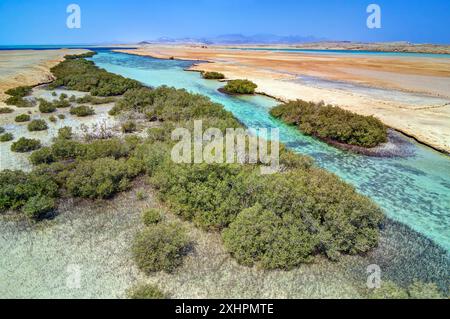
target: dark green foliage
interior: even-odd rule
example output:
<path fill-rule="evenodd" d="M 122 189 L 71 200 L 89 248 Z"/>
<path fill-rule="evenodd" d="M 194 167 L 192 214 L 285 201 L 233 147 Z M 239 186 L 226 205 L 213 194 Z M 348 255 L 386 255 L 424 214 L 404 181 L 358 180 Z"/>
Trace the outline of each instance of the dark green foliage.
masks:
<path fill-rule="evenodd" d="M 82 104 L 87 104 L 98 105 L 111 103 L 116 101 L 116 98 L 112 97 L 109 97 L 101 98 L 90 95 L 86 95 L 86 96 L 76 99 L 76 102 Z"/>
<path fill-rule="evenodd" d="M 137 130 L 137 126 L 135 122 L 133 121 L 128 121 L 124 123 L 123 123 L 121 127 L 122 134 L 123 133 L 132 133 L 136 131 Z"/>
<path fill-rule="evenodd" d="M 0 127 L 0 134 L 4 133 L 5 131 L 6 130 L 2 127 Z"/>
<path fill-rule="evenodd" d="M 8 105 L 12 105 L 16 106 L 20 108 L 33 107 L 33 103 L 21 97 L 15 96 L 11 96 L 5 100 L 5 103 Z"/>
<path fill-rule="evenodd" d="M 46 174 L 26 173 L 19 171 L 4 170 L 0 172 L 0 212 L 3 212 L 9 209 L 21 209 L 29 200 L 33 199 L 29 205 L 29 207 L 36 206 L 37 198 L 44 196 L 52 198 L 56 197 L 58 189 L 58 185 Z"/>
<path fill-rule="evenodd" d="M 55 96 L 56 98 L 57 94 L 56 92 L 52 92 L 51 94 L 54 98 Z"/>
<path fill-rule="evenodd" d="M 142 218 L 144 225 L 149 226 L 153 224 L 156 224 L 160 222 L 162 218 L 162 215 L 160 211 L 156 209 L 149 209 L 143 212 Z"/>
<path fill-rule="evenodd" d="M 223 238 L 225 246 L 240 263 L 244 265 L 251 266 L 256 263 L 264 269 L 289 269 L 305 262 L 310 262 L 316 244 L 316 240 L 313 234 L 311 234 L 303 223 L 293 218 L 283 218 L 271 211 L 262 209 L 262 205 L 258 204 L 251 208 L 243 210 L 229 227 L 223 231 Z"/>
<path fill-rule="evenodd" d="M 55 111 L 56 109 L 56 105 L 53 103 L 43 99 L 39 99 L 39 111 L 43 113 L 51 113 Z"/>
<path fill-rule="evenodd" d="M 254 83 L 248 80 L 242 80 L 238 79 L 240 80 L 234 80 L 228 81 L 226 85 L 223 87 L 223 91 L 230 94 L 254 94 L 257 87 L 258 86 Z"/>
<path fill-rule="evenodd" d="M 8 107 L 1 107 L 0 110 L 0 114 L 5 114 L 14 112 L 14 110 Z"/>
<path fill-rule="evenodd" d="M 52 198 L 44 195 L 39 195 L 30 198 L 25 204 L 22 209 L 23 212 L 28 218 L 37 220 L 46 215 L 54 211 L 55 209 L 55 200 Z"/>
<path fill-rule="evenodd" d="M 214 103 L 207 97 L 200 95 L 195 95 L 190 93 L 185 90 L 179 90 L 163 86 L 155 89 L 143 88 L 131 90 L 124 94 L 123 98 L 118 101 L 109 114 L 115 115 L 123 111 L 134 111 L 146 114 L 149 119 L 157 119 L 167 121 L 179 121 L 197 119 L 220 118 L 229 120 L 233 127 L 239 125 L 232 115 L 232 114 L 224 110 L 220 104 Z"/>
<path fill-rule="evenodd" d="M 134 259 L 140 269 L 147 274 L 154 272 L 161 271 L 171 272 L 182 264 L 182 258 L 188 248 L 189 242 L 186 232 L 179 224 L 173 223 L 171 224 L 158 224 L 148 227 L 136 236 L 132 249 Z"/>
<path fill-rule="evenodd" d="M 41 148 L 41 144 L 39 140 L 33 139 L 29 139 L 22 137 L 11 145 L 11 151 L 15 152 L 24 153 L 33 151 L 38 149 Z"/>
<path fill-rule="evenodd" d="M 75 55 L 66 55 L 64 58 L 67 60 L 73 60 L 86 58 L 90 58 L 96 55 L 98 53 L 91 51 L 86 53 Z"/>
<path fill-rule="evenodd" d="M 7 90 L 5 93 L 11 96 L 4 102 L 8 105 L 14 105 L 18 107 L 29 107 L 33 106 L 31 102 L 27 100 L 23 99 L 32 92 L 32 87 L 28 86 L 21 86 L 11 89 Z"/>
<path fill-rule="evenodd" d="M 24 97 L 30 94 L 32 90 L 32 87 L 30 86 L 21 86 L 5 91 L 6 94 L 12 96 L 20 97 Z"/>
<path fill-rule="evenodd" d="M 53 101 L 52 103 L 54 107 L 59 108 L 67 108 L 71 106 L 71 105 L 69 101 L 64 99 L 60 99 L 60 100 Z"/>
<path fill-rule="evenodd" d="M 64 93 L 61 93 L 60 97 L 59 98 L 60 100 L 64 100 L 68 98 L 68 95 Z"/>
<path fill-rule="evenodd" d="M 244 206 L 246 190 L 244 186 L 244 182 L 246 178 L 246 171 L 239 165 L 229 165 L 225 164 L 219 165 L 196 164 L 192 165 L 184 164 L 174 164 L 170 161 L 166 161 L 155 173 L 152 182 L 159 190 L 162 199 L 168 202 L 176 213 L 187 219 L 192 220 L 198 225 L 206 229 L 221 229 L 227 226 L 234 219 Z"/>
<path fill-rule="evenodd" d="M 121 95 L 130 89 L 140 87 L 140 83 L 134 80 L 127 79 L 121 76 L 110 73 L 95 66 L 95 65 L 92 61 L 88 61 L 77 57 L 74 59 L 70 58 L 51 69 L 56 79 L 49 87 L 55 88 L 60 86 L 64 86 L 71 90 L 75 90 L 85 92 L 89 92 L 95 96 L 110 96 Z"/>
<path fill-rule="evenodd" d="M 363 116 L 335 107 L 321 103 L 317 104 L 316 103 L 297 100 L 277 106 L 271 110 L 271 115 L 299 128 L 303 132 L 308 135 L 312 135 L 322 139 L 328 139 L 347 144 L 365 147 L 373 147 L 379 144 L 387 141 L 387 131 L 385 126 L 377 119 L 371 116 Z"/>
<path fill-rule="evenodd" d="M 61 128 L 58 131 L 57 139 L 67 140 L 71 140 L 73 138 L 73 134 L 72 129 L 71 127 L 66 126 Z"/>
<path fill-rule="evenodd" d="M 90 116 L 95 114 L 95 112 L 93 108 L 88 106 L 82 105 L 83 106 L 72 107 L 70 110 L 70 114 L 75 115 L 79 117 L 83 117 Z"/>
<path fill-rule="evenodd" d="M 59 114 L 56 116 L 60 119 L 64 119 L 67 117 L 63 114 Z"/>
<path fill-rule="evenodd" d="M 32 164 L 34 165 L 47 164 L 51 163 L 55 161 L 52 150 L 50 147 L 44 147 L 40 149 L 35 151 L 31 154 L 29 159 Z"/>
<path fill-rule="evenodd" d="M 142 173 L 142 168 L 138 167 L 138 163 L 125 159 L 115 160 L 112 158 L 101 158 L 96 160 L 92 160 L 80 161 L 72 172 L 69 173 L 66 184 L 67 189 L 71 195 L 76 197 L 91 198 L 109 198 L 118 192 L 123 191 L 129 188 L 131 179 Z"/>
<path fill-rule="evenodd" d="M 53 123 L 56 123 L 57 122 L 57 118 L 56 117 L 52 115 L 52 116 L 49 117 L 49 121 Z"/>
<path fill-rule="evenodd" d="M 203 72 L 202 75 L 204 79 L 211 79 L 218 80 L 225 79 L 225 78 L 224 74 L 217 72 Z"/>
<path fill-rule="evenodd" d="M 34 120 L 29 123 L 28 126 L 28 130 L 31 132 L 36 131 L 40 131 L 47 130 L 48 128 L 48 126 L 44 120 L 40 119 L 36 120 Z"/>
<path fill-rule="evenodd" d="M 15 122 L 20 122 L 18 123 L 30 121 L 31 118 L 30 115 L 26 114 L 22 114 L 17 116 L 16 115 Z"/>
<path fill-rule="evenodd" d="M 163 292 L 157 287 L 153 285 L 145 284 L 131 288 L 127 293 L 128 298 L 133 299 L 137 299 L 141 300 L 146 299 L 168 299 L 167 295 Z"/>
<path fill-rule="evenodd" d="M 8 142 L 13 140 L 14 138 L 13 134 L 11 133 L 5 133 L 1 135 L 0 136 L 0 142 Z"/>

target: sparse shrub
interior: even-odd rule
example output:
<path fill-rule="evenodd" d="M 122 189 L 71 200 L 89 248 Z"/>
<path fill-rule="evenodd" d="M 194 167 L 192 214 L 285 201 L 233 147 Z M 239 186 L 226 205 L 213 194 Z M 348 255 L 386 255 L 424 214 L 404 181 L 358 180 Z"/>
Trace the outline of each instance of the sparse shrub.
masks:
<path fill-rule="evenodd" d="M 49 121 L 53 123 L 57 122 L 57 118 L 56 117 L 52 115 L 52 116 L 49 117 Z"/>
<path fill-rule="evenodd" d="M 90 116 L 95 114 L 95 112 L 93 108 L 88 106 L 83 105 L 81 106 L 72 107 L 70 110 L 70 114 L 75 115 L 79 117 L 83 117 Z"/>
<path fill-rule="evenodd" d="M 16 210 L 22 208 L 31 198 L 43 196 L 47 196 L 53 198 L 57 195 L 58 186 L 47 174 L 27 173 L 19 171 L 4 170 L 0 172 L 0 212 L 4 212 L 8 209 Z"/>
<path fill-rule="evenodd" d="M 32 90 L 32 87 L 26 86 L 22 86 L 7 90 L 5 93 L 11 96 L 4 102 L 8 105 L 14 105 L 18 107 L 30 107 L 34 105 L 29 101 L 24 99 L 24 97 L 30 94 Z"/>
<path fill-rule="evenodd" d="M 156 224 L 160 222 L 162 218 L 161 212 L 159 210 L 155 209 L 149 209 L 145 211 L 144 212 L 142 216 L 142 217 L 144 225 L 149 226 L 153 224 Z"/>
<path fill-rule="evenodd" d="M 138 191 L 137 191 L 136 195 L 137 199 L 141 201 L 145 199 L 147 197 L 145 192 L 141 190 L 140 190 Z"/>
<path fill-rule="evenodd" d="M 304 134 L 315 136 L 325 140 L 329 139 L 335 141 L 347 144 L 365 147 L 373 147 L 379 144 L 387 141 L 387 133 L 386 128 L 382 122 L 371 116 L 363 116 L 335 107 L 321 103 L 317 104 L 316 103 L 297 100 L 277 106 L 270 111 L 271 115 L 282 120 L 288 124 L 297 126 Z"/>
<path fill-rule="evenodd" d="M 36 150 L 40 148 L 41 148 L 41 143 L 39 140 L 35 139 L 29 139 L 22 137 L 11 145 L 11 151 L 15 152 L 24 153 Z"/>
<path fill-rule="evenodd" d="M 30 94 L 32 90 L 32 87 L 30 86 L 21 86 L 5 91 L 6 94 L 12 96 L 24 97 Z"/>
<path fill-rule="evenodd" d="M 6 130 L 2 127 L 0 127 L 0 134 L 4 133 L 5 131 Z"/>
<path fill-rule="evenodd" d="M 147 284 L 144 284 L 137 286 L 130 289 L 127 293 L 128 298 L 133 299 L 166 299 L 168 298 L 166 294 L 160 290 L 157 286 Z"/>
<path fill-rule="evenodd" d="M 1 135 L 0 136 L 0 142 L 8 142 L 13 140 L 14 138 L 13 134 L 11 133 L 5 133 Z"/>
<path fill-rule="evenodd" d="M 54 162 L 55 160 L 52 150 L 50 147 L 44 147 L 40 149 L 35 151 L 31 154 L 29 159 L 30 161 L 33 165 L 48 164 Z"/>
<path fill-rule="evenodd" d="M 67 108 L 71 106 L 70 102 L 68 100 L 64 99 L 59 99 L 61 100 L 53 101 L 53 106 L 56 108 Z"/>
<path fill-rule="evenodd" d="M 58 94 L 54 91 L 50 94 L 54 97 L 58 96 L 56 95 Z"/>
<path fill-rule="evenodd" d="M 218 80 L 225 79 L 225 78 L 224 74 L 217 72 L 203 72 L 202 75 L 204 79 L 211 79 Z"/>
<path fill-rule="evenodd" d="M 29 123 L 28 126 L 28 130 L 31 132 L 36 131 L 40 131 L 47 130 L 48 128 L 48 126 L 44 120 L 40 119 L 36 120 L 34 120 Z"/>
<path fill-rule="evenodd" d="M 55 107 L 54 103 L 47 101 L 43 99 L 40 99 L 39 102 L 39 111 L 42 113 L 51 113 L 55 111 L 56 109 L 56 105 Z"/>
<path fill-rule="evenodd" d="M 0 110 L 0 114 L 5 114 L 14 112 L 14 110 L 8 107 L 1 107 Z"/>
<path fill-rule="evenodd" d="M 123 191 L 129 188 L 131 179 L 137 176 L 135 171 L 129 171 L 128 161 L 123 159 L 117 160 L 110 158 L 101 158 L 96 160 L 88 160 L 79 162 L 76 167 L 68 176 L 66 185 L 67 189 L 73 196 L 87 198 L 109 198 L 118 192 Z"/>
<path fill-rule="evenodd" d="M 87 104 L 98 105 L 111 103 L 115 101 L 116 99 L 113 97 L 106 97 L 102 98 L 93 96 L 91 95 L 87 95 L 76 99 L 77 104 L 78 103 L 83 104 Z"/>
<path fill-rule="evenodd" d="M 74 137 L 73 136 L 72 128 L 68 126 L 67 126 L 60 128 L 58 131 L 57 139 L 70 140 Z"/>
<path fill-rule="evenodd" d="M 123 123 L 121 127 L 121 131 L 126 134 L 128 133 L 132 133 L 136 131 L 137 130 L 137 126 L 135 122 L 133 121 L 128 121 L 124 123 Z"/>
<path fill-rule="evenodd" d="M 154 272 L 161 271 L 171 272 L 182 264 L 182 257 L 186 252 L 189 242 L 186 232 L 179 224 L 173 223 L 171 224 L 159 224 L 148 227 L 136 236 L 132 248 L 134 259 L 140 269 L 147 274 Z"/>
<path fill-rule="evenodd" d="M 59 98 L 60 100 L 64 100 L 68 98 L 68 95 L 65 93 L 61 93 L 60 97 Z"/>
<path fill-rule="evenodd" d="M 48 214 L 54 211 L 55 207 L 55 202 L 53 198 L 46 196 L 41 195 L 35 196 L 30 198 L 25 204 L 22 209 L 23 213 L 30 219 L 39 219 Z"/>
<path fill-rule="evenodd" d="M 254 94 L 257 87 L 258 86 L 254 83 L 248 80 L 244 80 L 238 79 L 240 80 L 232 80 L 228 82 L 227 83 L 223 88 L 223 91 L 229 94 Z"/>
<path fill-rule="evenodd" d="M 30 121 L 31 118 L 30 115 L 26 114 L 22 114 L 17 116 L 16 115 L 15 122 L 19 122 L 18 123 Z"/>
<path fill-rule="evenodd" d="M 76 102 L 77 99 L 75 95 L 71 95 L 70 99 L 69 97 L 69 102 L 73 103 Z"/>
<path fill-rule="evenodd" d="M 59 114 L 56 116 L 60 119 L 64 119 L 67 117 L 63 114 Z"/>
<path fill-rule="evenodd" d="M 283 218 L 268 210 L 264 210 L 259 203 L 256 206 L 242 211 L 228 228 L 223 231 L 223 238 L 225 246 L 240 263 L 244 265 L 251 266 L 257 264 L 265 269 L 290 269 L 297 266 L 301 263 L 310 262 L 316 243 L 314 235 L 309 232 L 304 223 L 293 218 Z"/>

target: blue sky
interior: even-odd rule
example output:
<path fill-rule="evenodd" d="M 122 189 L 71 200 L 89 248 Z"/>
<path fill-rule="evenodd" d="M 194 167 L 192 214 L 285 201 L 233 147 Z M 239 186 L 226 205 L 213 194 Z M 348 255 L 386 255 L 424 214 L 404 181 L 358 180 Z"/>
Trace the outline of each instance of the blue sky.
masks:
<path fill-rule="evenodd" d="M 129 43 L 166 36 L 171 37 L 198 37 L 237 33 L 249 35 L 263 33 L 282 35 L 311 35 L 332 40 L 372 41 L 405 41 L 450 44 L 450 0 L 371 0 L 367 1 L 357 0 L 203 0 L 36 0 L 0 0 L 0 45 L 16 44 L 81 44 L 119 42 Z M 366 7 L 372 3 L 380 4 L 382 11 L 382 28 L 374 30 L 366 28 Z M 81 8 L 82 29 L 67 29 L 66 24 L 67 15 L 66 7 L 72 3 L 77 3 Z"/>

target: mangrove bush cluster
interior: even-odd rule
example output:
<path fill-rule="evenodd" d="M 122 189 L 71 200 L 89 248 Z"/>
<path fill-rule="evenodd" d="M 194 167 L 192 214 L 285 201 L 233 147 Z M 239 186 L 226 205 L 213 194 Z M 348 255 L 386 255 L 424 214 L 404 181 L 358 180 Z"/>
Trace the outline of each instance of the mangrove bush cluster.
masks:
<path fill-rule="evenodd" d="M 225 79 L 225 75 L 221 73 L 217 72 L 203 72 L 202 75 L 204 79 L 218 80 Z"/>
<path fill-rule="evenodd" d="M 288 124 L 297 126 L 303 133 L 317 137 L 321 139 L 336 141 L 342 143 L 364 147 L 374 147 L 387 141 L 387 132 L 386 128 L 382 122 L 372 116 L 362 116 L 343 109 L 322 103 L 307 102 L 302 100 L 298 100 L 279 105 L 271 110 L 271 115 L 282 120 Z"/>
<path fill-rule="evenodd" d="M 355 189 L 334 175 L 314 166 L 311 159 L 282 149 L 280 161 L 284 170 L 272 175 L 260 175 L 259 165 L 219 164 L 174 164 L 170 155 L 174 142 L 169 138 L 174 127 L 193 127 L 193 120 L 202 119 L 205 127 L 228 128 L 242 126 L 237 120 L 219 104 L 213 103 L 206 97 L 167 87 L 147 88 L 134 81 L 115 76 L 97 68 L 91 63 L 81 59 L 73 59 L 62 63 L 53 70 L 57 75 L 55 86 L 63 85 L 96 95 L 125 94 L 117 101 L 112 114 L 130 111 L 145 114 L 149 121 L 160 120 L 159 127 L 150 129 L 147 139 L 130 135 L 123 139 L 115 138 L 84 143 L 73 140 L 68 132 L 61 132 L 52 146 L 42 148 L 32 154 L 31 161 L 37 167 L 30 173 L 21 173 L 24 178 L 10 183 L 12 172 L 0 172 L 0 201 L 2 209 L 22 209 L 28 201 L 37 196 L 48 198 L 67 195 L 88 198 L 108 198 L 128 188 L 132 179 L 143 174 L 149 176 L 149 182 L 158 192 L 160 198 L 178 215 L 205 229 L 221 231 L 226 249 L 241 263 L 249 266 L 256 265 L 268 269 L 289 269 L 309 260 L 317 254 L 324 254 L 334 260 L 341 254 L 357 254 L 366 252 L 377 245 L 379 227 L 383 218 L 381 210 L 369 199 L 357 193 Z M 185 247 L 186 239 L 179 227 L 163 223 L 151 226 L 138 236 L 133 247 L 133 253 L 139 267 L 147 272 L 174 269 L 178 264 L 181 249 Z M 51 201 L 33 199 L 30 205 L 46 208 Z M 47 187 L 42 187 L 40 180 L 45 180 Z"/>
<path fill-rule="evenodd" d="M 258 86 L 254 83 L 248 80 L 243 80 L 240 79 L 236 80 L 232 80 L 227 82 L 227 84 L 223 87 L 223 91 L 226 93 L 231 94 L 254 94 L 257 87 Z"/>
<path fill-rule="evenodd" d="M 4 102 L 8 105 L 13 105 L 19 107 L 29 107 L 33 106 L 31 102 L 23 98 L 25 97 L 31 93 L 32 87 L 28 86 L 21 86 L 11 89 L 7 90 L 5 93 L 11 96 Z"/>

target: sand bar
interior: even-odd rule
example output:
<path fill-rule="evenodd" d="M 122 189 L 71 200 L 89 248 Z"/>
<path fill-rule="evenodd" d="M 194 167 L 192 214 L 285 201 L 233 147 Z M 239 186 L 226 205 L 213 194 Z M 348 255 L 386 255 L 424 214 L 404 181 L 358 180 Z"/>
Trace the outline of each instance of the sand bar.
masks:
<path fill-rule="evenodd" d="M 450 153 L 450 59 L 444 58 L 404 56 L 347 55 L 261 51 L 232 50 L 221 47 L 158 45 L 146 45 L 134 50 L 116 50 L 120 52 L 167 59 L 171 58 L 204 61 L 212 63 L 198 63 L 190 69 L 194 71 L 216 71 L 224 73 L 227 79 L 246 78 L 255 82 L 258 86 L 258 91 L 284 101 L 298 98 L 317 102 L 324 101 L 364 115 L 374 115 L 389 126 L 441 151 Z M 302 81 L 302 77 L 312 77 L 329 81 L 350 83 L 357 86 L 386 90 L 390 94 L 379 93 L 376 97 L 354 91 L 327 87 L 313 86 Z M 414 99 L 393 99 L 391 95 L 401 95 L 406 93 L 420 99 L 422 103 L 410 102 Z"/>

